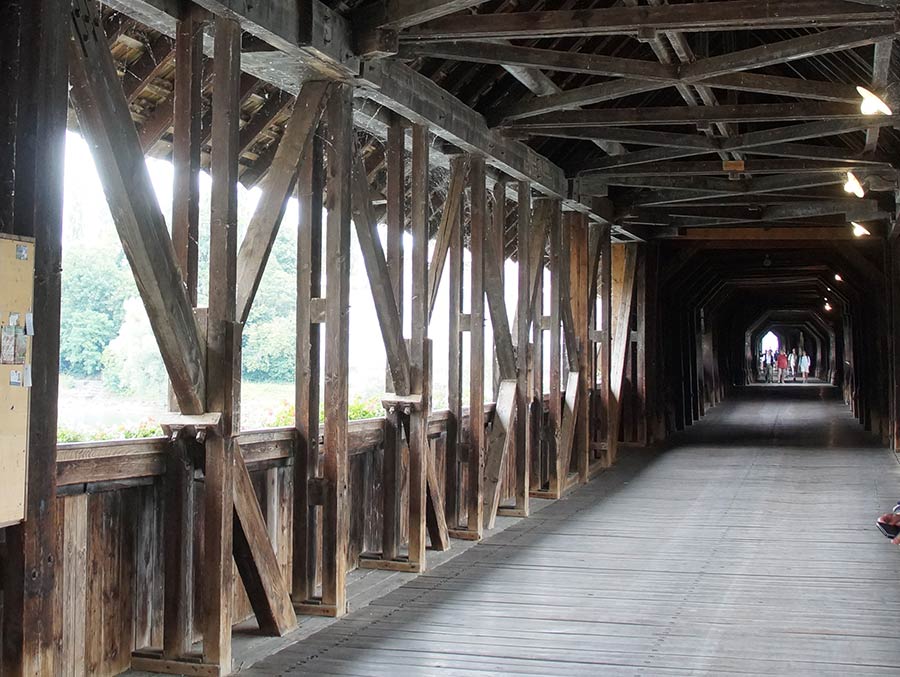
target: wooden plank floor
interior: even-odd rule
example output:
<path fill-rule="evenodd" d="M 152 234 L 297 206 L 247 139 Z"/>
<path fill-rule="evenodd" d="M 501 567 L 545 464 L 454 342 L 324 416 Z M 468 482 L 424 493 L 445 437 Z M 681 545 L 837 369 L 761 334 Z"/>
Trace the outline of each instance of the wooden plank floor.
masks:
<path fill-rule="evenodd" d="M 295 646 L 273 656 L 244 673 L 252 675 L 667 675 L 671 674 L 900 675 L 900 553 L 874 528 L 874 518 L 900 498 L 900 468 L 892 455 L 861 430 L 831 389 L 779 387 L 747 389 L 680 436 L 663 452 L 624 452 L 622 463 L 587 486 Z"/>

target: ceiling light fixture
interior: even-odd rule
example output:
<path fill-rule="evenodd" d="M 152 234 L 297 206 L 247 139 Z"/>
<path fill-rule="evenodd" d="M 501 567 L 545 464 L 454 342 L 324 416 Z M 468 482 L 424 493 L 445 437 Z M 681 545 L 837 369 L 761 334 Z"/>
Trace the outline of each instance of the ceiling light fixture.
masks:
<path fill-rule="evenodd" d="M 832 309 L 832 307 L 830 303 L 826 302 L 824 305 L 824 309 L 827 311 L 831 311 Z"/>
<path fill-rule="evenodd" d="M 865 195 L 865 191 L 861 183 L 852 171 L 848 171 L 846 176 L 847 178 L 846 182 L 843 187 L 844 191 L 850 194 L 852 194 L 859 198 L 863 198 Z"/>
<path fill-rule="evenodd" d="M 857 222 L 851 222 L 853 229 L 853 236 L 858 237 L 868 236 L 872 234 L 866 227 L 861 224 Z"/>
<path fill-rule="evenodd" d="M 834 276 L 835 281 L 840 282 L 844 281 L 843 280 L 842 276 L 838 273 L 837 272 Z"/>
<path fill-rule="evenodd" d="M 879 114 L 891 116 L 892 110 L 883 99 L 871 91 L 861 86 L 855 87 L 862 98 L 860 105 L 860 110 L 863 115 L 871 116 Z"/>

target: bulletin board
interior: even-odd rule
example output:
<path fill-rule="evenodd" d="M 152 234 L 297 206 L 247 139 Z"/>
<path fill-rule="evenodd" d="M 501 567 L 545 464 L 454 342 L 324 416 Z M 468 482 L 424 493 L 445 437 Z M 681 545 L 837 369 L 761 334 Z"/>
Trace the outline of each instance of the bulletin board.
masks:
<path fill-rule="evenodd" d="M 0 528 L 25 520 L 26 477 L 27 467 L 32 339 L 34 332 L 33 314 L 34 243 L 32 239 L 0 235 Z"/>

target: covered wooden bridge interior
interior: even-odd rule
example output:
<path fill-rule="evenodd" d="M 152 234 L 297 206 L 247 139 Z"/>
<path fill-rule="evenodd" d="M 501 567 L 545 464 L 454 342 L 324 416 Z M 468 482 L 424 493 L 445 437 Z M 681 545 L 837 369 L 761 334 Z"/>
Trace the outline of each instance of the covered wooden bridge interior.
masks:
<path fill-rule="evenodd" d="M 196 675 L 230 674 L 319 617 L 341 617 L 349 611 L 348 577 L 355 569 L 421 573 L 452 551 L 481 540 L 499 517 L 527 518 L 537 503 L 555 501 L 658 448 L 758 378 L 759 340 L 770 331 L 811 354 L 814 379 L 837 392 L 861 427 L 887 449 L 900 447 L 900 241 L 897 230 L 899 70 L 893 47 L 899 24 L 895 0 L 620 0 L 8 0 L 0 5 L 0 233 L 35 241 L 35 277 L 26 520 L 0 530 L 2 677 L 146 671 Z M 118 442 L 56 444 L 64 150 L 67 127 L 86 138 L 169 376 L 176 411 L 162 424 L 166 437 Z M 298 230 L 297 318 L 296 422 L 289 429 L 240 430 L 241 334 L 279 227 Z M 360 243 L 387 357 L 383 419 L 348 423 L 348 353 L 351 229 Z M 449 409 L 433 409 L 430 322 L 442 279 L 450 288 Z M 209 304 L 198 308 L 199 172 L 212 174 Z M 163 215 L 146 170 L 145 156 L 170 158 L 175 169 L 173 214 Z M 237 238 L 237 183 L 261 187 L 262 195 L 243 242 Z M 877 96 L 881 107 L 863 111 L 859 85 Z M 292 197 L 301 203 L 299 223 L 283 220 Z M 412 267 L 411 295 L 403 291 L 403 265 Z M 506 260 L 517 261 L 516 279 L 503 279 Z M 504 291 L 513 289 L 518 303 L 508 309 Z M 849 171 L 861 186 L 848 194 Z"/>

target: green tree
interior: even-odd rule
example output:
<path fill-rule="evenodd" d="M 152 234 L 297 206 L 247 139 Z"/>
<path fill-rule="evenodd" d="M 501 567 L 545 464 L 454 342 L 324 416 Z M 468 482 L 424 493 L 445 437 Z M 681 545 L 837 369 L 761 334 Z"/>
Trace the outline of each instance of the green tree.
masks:
<path fill-rule="evenodd" d="M 62 288 L 60 364 L 62 372 L 78 376 L 96 376 L 101 370 L 103 352 L 119 332 L 125 315 L 124 304 L 126 298 L 133 293 L 133 284 L 130 279 L 130 272 L 123 267 L 121 251 L 95 250 L 81 245 L 66 250 L 63 261 L 64 274 Z"/>
<path fill-rule="evenodd" d="M 244 376 L 249 380 L 261 382 L 290 382 L 294 380 L 295 366 L 295 323 L 293 317 L 280 317 L 262 323 L 248 324 L 244 331 L 243 368 Z"/>
<path fill-rule="evenodd" d="M 164 401 L 167 388 L 167 376 L 152 329 L 141 301 L 134 297 L 125 302 L 125 317 L 118 335 L 110 343 L 103 354 L 103 381 L 112 389 L 141 396 L 145 400 Z"/>

